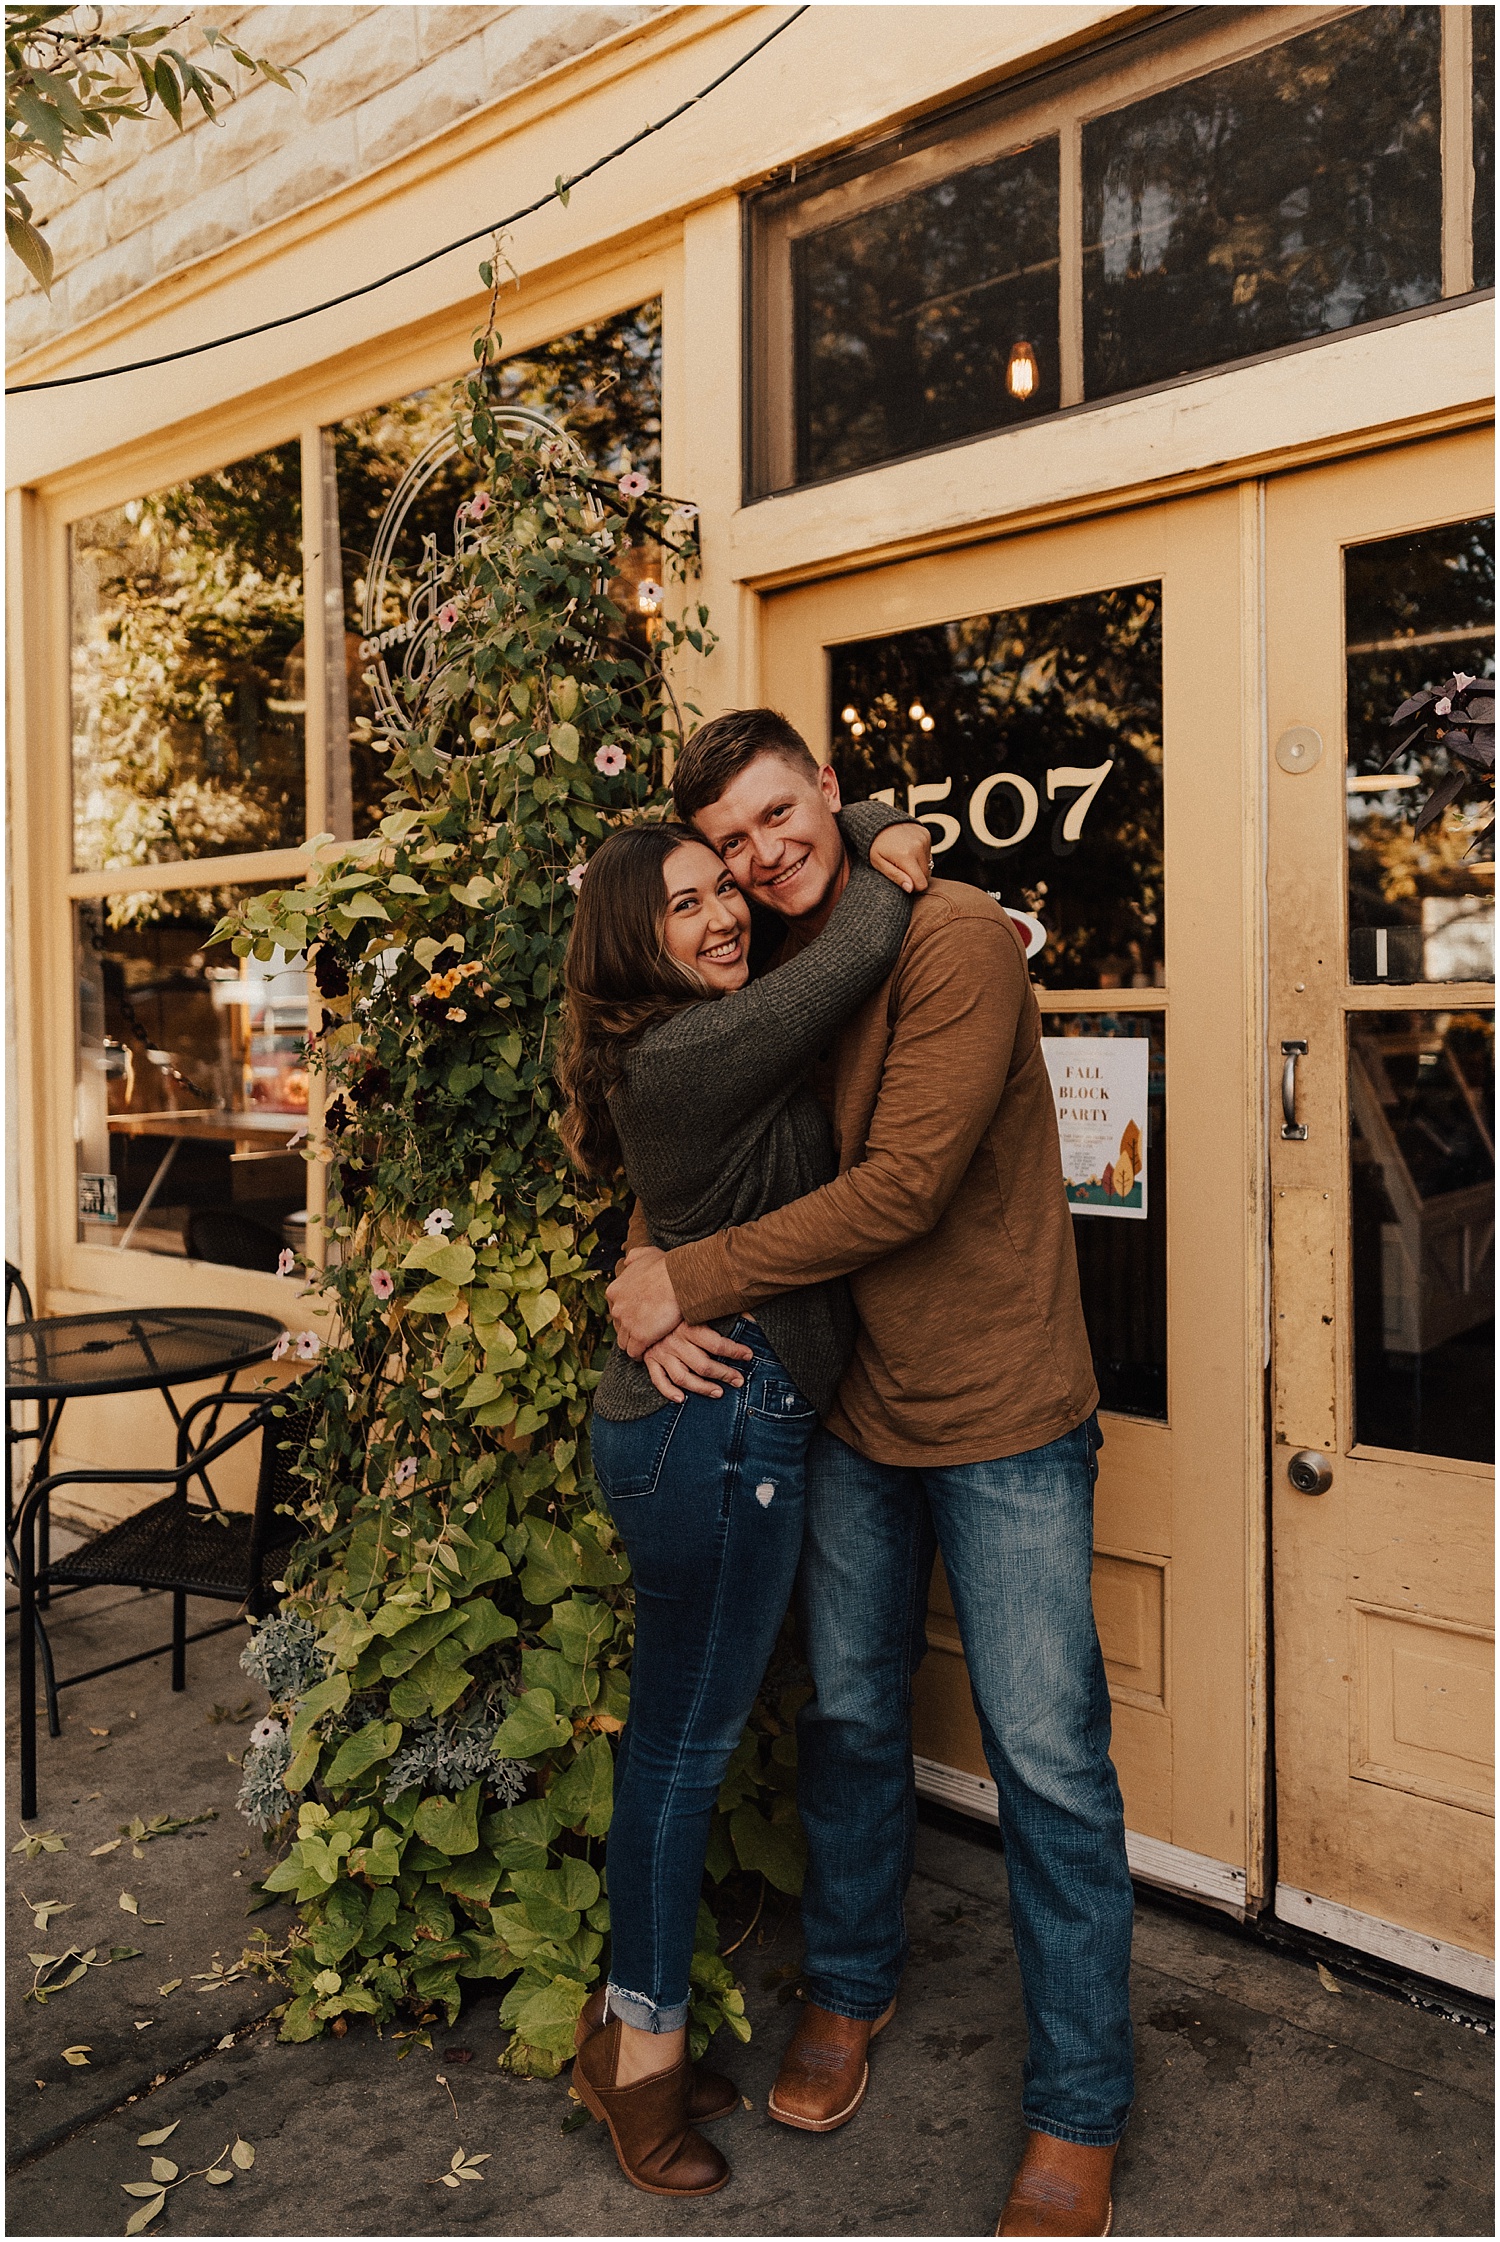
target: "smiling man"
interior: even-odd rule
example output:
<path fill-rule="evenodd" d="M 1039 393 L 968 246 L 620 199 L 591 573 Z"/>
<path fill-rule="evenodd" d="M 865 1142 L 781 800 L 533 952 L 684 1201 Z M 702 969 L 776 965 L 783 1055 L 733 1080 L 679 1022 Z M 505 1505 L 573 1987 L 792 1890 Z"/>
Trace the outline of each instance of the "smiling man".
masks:
<path fill-rule="evenodd" d="M 806 2002 L 768 2106 L 774 2118 L 805 2131 L 830 2132 L 853 2117 L 868 2086 L 868 2043 L 891 2016 L 906 1953 L 904 1905 L 916 1829 L 909 1707 L 935 1550 L 942 1550 L 999 1807 L 1029 2036 L 1022 2086 L 1028 2143 L 1001 2216 L 1001 2235 L 1102 2235 L 1109 2225 L 1111 2168 L 1133 2095 L 1128 1979 L 1132 1908 L 1119 1789 L 1109 1757 L 1109 1702 L 1090 1599 L 1096 1399 L 1037 1008 L 1018 939 L 995 901 L 975 888 L 936 880 L 916 901 L 896 969 L 846 1025 L 815 1083 L 831 1114 L 841 1173 L 832 1184 L 759 1220 L 671 1252 L 635 1251 L 609 1290 L 618 1335 L 664 1393 L 711 1392 L 738 1374 L 711 1323 L 792 1288 L 847 1274 L 861 1322 L 856 1354 L 811 1453 L 798 1602 L 815 1695 L 799 1717 L 799 1804 L 811 1852 L 803 1901 Z M 677 814 L 716 849 L 743 892 L 782 917 L 788 952 L 817 938 L 847 879 L 837 780 L 779 714 L 753 709 L 715 718 L 688 743 L 674 777 Z"/>

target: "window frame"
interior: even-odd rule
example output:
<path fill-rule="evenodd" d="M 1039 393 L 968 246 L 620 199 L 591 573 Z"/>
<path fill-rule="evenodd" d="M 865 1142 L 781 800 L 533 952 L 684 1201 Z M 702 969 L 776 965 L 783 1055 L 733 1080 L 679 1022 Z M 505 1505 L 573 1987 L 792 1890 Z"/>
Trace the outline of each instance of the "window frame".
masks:
<path fill-rule="evenodd" d="M 12 829 L 26 844 L 12 853 L 22 1257 L 42 1278 L 38 1312 L 62 1312 L 103 1300 L 252 1307 L 286 1317 L 297 1294 L 275 1276 L 79 1239 L 74 1124 L 79 1022 L 73 947 L 75 903 L 121 893 L 296 882 L 306 871 L 312 838 L 331 829 L 326 752 L 331 612 L 342 636 L 343 583 L 324 563 L 324 429 L 411 391 L 461 377 L 470 360 L 475 311 L 467 304 L 395 334 L 369 349 L 75 467 L 39 489 L 12 491 L 8 507 L 13 553 L 31 564 L 11 570 L 11 643 L 30 649 L 11 715 L 19 750 L 10 764 Z M 303 620 L 306 646 L 305 835 L 295 847 L 97 873 L 73 869 L 70 533 L 75 522 L 293 441 L 300 444 Z M 505 306 L 506 356 L 518 356 L 574 329 L 660 297 L 663 322 L 663 452 L 681 323 L 680 242 L 671 239 L 520 296 Z M 309 1217 L 325 1212 L 325 1170 L 316 1160 L 307 1166 Z M 309 1258 L 320 1260 L 321 1229 L 309 1221 Z M 319 1120 L 319 1085 L 314 1076 L 308 1119 Z M 62 1035 L 46 1033 L 48 1021 L 67 1023 Z"/>
<path fill-rule="evenodd" d="M 796 164 L 742 198 L 744 348 L 741 504 L 746 506 L 880 472 L 907 460 L 944 452 L 1223 373 L 1372 332 L 1494 294 L 1473 288 L 1472 10 L 1468 5 L 1442 7 L 1441 91 L 1442 245 L 1441 291 L 1434 303 L 1096 398 L 1083 395 L 1083 126 L 1308 32 L 1363 12 L 1356 7 L 1238 6 L 1192 9 L 1127 29 L 956 105 L 948 105 L 806 168 Z M 791 241 L 987 159 L 1024 149 L 1050 136 L 1059 139 L 1059 406 L 1014 423 L 801 483 L 795 476 L 796 365 L 792 329 Z"/>

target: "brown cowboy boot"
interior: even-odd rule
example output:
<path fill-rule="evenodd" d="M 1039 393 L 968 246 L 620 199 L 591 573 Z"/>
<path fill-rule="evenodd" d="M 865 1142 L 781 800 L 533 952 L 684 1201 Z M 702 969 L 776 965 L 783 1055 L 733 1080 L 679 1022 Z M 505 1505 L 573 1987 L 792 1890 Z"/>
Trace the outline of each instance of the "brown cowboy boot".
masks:
<path fill-rule="evenodd" d="M 690 2066 L 686 2102 L 686 2115 L 690 2126 L 722 2120 L 740 2107 L 739 2089 L 725 2076 L 700 2062 Z M 605 2024 L 607 1988 L 600 1986 L 591 1994 L 581 2013 L 575 2035 L 575 2052 Z"/>
<path fill-rule="evenodd" d="M 891 2021 L 896 2005 L 894 1999 L 882 2016 L 872 2022 L 843 2017 L 809 2002 L 804 2006 L 767 2105 L 772 2117 L 791 2127 L 817 2133 L 833 2131 L 853 2118 L 865 2096 L 869 2082 L 868 2043 Z"/>
<path fill-rule="evenodd" d="M 731 2176 L 730 2167 L 716 2149 L 688 2126 L 686 2111 L 688 2068 L 685 2059 L 665 2071 L 623 2087 L 616 2083 L 622 2026 L 614 2017 L 584 2042 L 573 2063 L 573 2082 L 585 2106 L 608 2127 L 622 2172 L 636 2187 L 654 2194 L 673 2196 L 705 2195 L 721 2188 Z"/>
<path fill-rule="evenodd" d="M 1083 2146 L 1032 2130 L 995 2233 L 999 2236 L 1083 2237 L 1108 2235 L 1112 2221 L 1111 2178 L 1117 2147 Z"/>

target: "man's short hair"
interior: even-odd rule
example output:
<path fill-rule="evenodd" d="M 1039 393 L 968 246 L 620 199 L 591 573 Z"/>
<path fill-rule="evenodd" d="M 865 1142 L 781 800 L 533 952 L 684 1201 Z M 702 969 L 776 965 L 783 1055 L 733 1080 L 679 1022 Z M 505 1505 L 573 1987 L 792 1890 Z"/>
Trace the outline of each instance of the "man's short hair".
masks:
<path fill-rule="evenodd" d="M 682 824 L 691 824 L 698 813 L 715 803 L 748 765 L 764 754 L 776 755 L 815 783 L 820 769 L 804 739 L 783 715 L 768 708 L 728 711 L 698 728 L 676 761 L 673 778 L 675 816 Z"/>

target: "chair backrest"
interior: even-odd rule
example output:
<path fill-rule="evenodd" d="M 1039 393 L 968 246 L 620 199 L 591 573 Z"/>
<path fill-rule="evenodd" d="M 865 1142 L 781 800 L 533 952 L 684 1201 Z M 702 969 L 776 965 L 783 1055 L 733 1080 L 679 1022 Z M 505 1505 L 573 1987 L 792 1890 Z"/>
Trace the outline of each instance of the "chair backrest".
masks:
<path fill-rule="evenodd" d="M 295 1385 L 276 1398 L 276 1406 L 286 1408 L 285 1416 L 265 1415 L 251 1546 L 251 1581 L 258 1585 L 262 1560 L 269 1552 L 286 1547 L 301 1538 L 303 1529 L 296 1517 L 278 1510 L 279 1505 L 299 1506 L 306 1499 L 307 1483 L 295 1474 L 295 1466 L 313 1430 L 318 1412 Z"/>
<path fill-rule="evenodd" d="M 19 1307 L 19 1321 L 30 1322 L 35 1319 L 31 1297 L 23 1276 L 19 1268 L 7 1260 L 5 1264 L 5 1321 L 11 1323 L 13 1305 Z"/>
<path fill-rule="evenodd" d="M 264 1225 L 232 1209 L 198 1208 L 189 1213 L 187 1231 L 188 1258 L 275 1274 L 283 1244 L 279 1236 Z"/>

